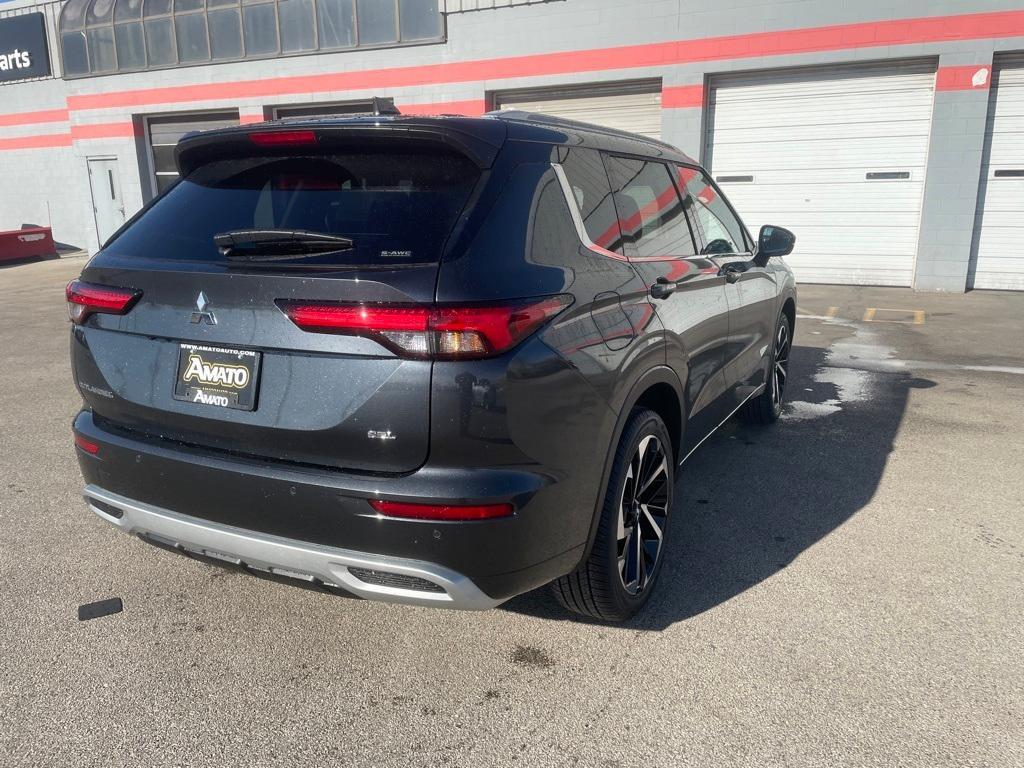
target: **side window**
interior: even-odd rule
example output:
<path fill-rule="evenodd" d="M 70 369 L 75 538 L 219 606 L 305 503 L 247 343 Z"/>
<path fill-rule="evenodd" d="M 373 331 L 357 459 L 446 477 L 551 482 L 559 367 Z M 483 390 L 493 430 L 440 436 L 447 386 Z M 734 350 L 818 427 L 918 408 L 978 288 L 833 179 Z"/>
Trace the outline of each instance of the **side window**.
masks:
<path fill-rule="evenodd" d="M 566 151 L 561 164 L 571 187 L 587 233 L 593 243 L 603 248 L 621 253 L 618 224 L 608 176 L 600 153 L 595 150 L 577 148 Z"/>
<path fill-rule="evenodd" d="M 716 191 L 707 176 L 697 169 L 681 166 L 677 166 L 677 174 L 680 185 L 685 191 L 691 203 L 691 213 L 703 234 L 705 244 L 702 251 L 703 255 L 729 254 L 746 252 L 747 248 L 742 226 L 725 201 Z"/>
<path fill-rule="evenodd" d="M 682 203 L 667 166 L 661 162 L 640 160 L 608 155 L 606 158 L 625 254 L 634 258 L 669 257 L 686 257 L 695 255 L 695 246 Z"/>

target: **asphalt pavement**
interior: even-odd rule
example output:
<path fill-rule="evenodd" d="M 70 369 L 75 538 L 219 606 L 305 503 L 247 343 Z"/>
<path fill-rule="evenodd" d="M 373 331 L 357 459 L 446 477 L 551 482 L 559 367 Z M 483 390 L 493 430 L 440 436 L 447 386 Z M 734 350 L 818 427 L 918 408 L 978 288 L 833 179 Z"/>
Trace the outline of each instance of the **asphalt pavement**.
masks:
<path fill-rule="evenodd" d="M 926 295 L 902 289 L 805 286 L 801 290 L 787 413 L 773 428 L 728 424 L 690 459 L 680 476 L 665 570 L 646 613 L 622 627 L 576 621 L 541 593 L 525 595 L 492 612 L 458 613 L 371 603 L 313 592 L 192 561 L 124 536 L 86 510 L 68 425 L 80 404 L 69 371 L 63 286 L 85 263 L 80 258 L 0 267 L 0 766 L 292 765 L 297 766 L 1020 766 L 1024 757 L 1024 294 Z M 112 597 L 124 601 L 119 613 L 79 622 L 78 606 Z"/>

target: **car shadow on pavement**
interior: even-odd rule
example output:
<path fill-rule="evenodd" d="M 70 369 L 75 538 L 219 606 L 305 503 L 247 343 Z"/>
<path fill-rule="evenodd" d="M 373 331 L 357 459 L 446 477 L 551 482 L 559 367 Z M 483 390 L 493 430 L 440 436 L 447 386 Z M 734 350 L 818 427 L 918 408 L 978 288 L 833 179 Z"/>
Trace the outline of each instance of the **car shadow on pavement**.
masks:
<path fill-rule="evenodd" d="M 776 425 L 756 428 L 731 419 L 689 459 L 678 476 L 661 580 L 643 613 L 622 626 L 635 629 L 661 630 L 720 605 L 780 572 L 801 554 L 853 516 L 871 500 L 881 480 L 912 389 L 934 387 L 934 382 L 901 374 L 873 374 L 825 367 L 826 350 L 795 346 L 792 355 L 787 411 Z M 505 609 L 554 620 L 578 620 L 541 589 L 508 602 Z"/>
<path fill-rule="evenodd" d="M 16 259 L 6 259 L 0 260 L 0 270 L 18 267 L 29 264 L 33 264 L 45 261 L 50 261 L 59 260 L 59 255 L 38 255 L 34 256 L 21 257 Z"/>

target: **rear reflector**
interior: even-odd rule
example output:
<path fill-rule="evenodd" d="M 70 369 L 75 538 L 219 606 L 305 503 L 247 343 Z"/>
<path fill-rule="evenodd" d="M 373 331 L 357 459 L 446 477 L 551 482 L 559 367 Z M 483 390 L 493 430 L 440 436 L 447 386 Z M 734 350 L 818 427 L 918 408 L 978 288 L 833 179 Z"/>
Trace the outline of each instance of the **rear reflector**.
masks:
<path fill-rule="evenodd" d="M 74 442 L 77 447 L 89 454 L 94 455 L 98 454 L 100 447 L 98 444 L 88 440 L 80 435 L 76 434 L 74 436 Z"/>
<path fill-rule="evenodd" d="M 486 357 L 502 353 L 512 348 L 572 303 L 569 296 L 555 296 L 500 305 L 468 306 L 441 306 L 365 305 L 330 303 L 313 303 L 280 300 L 278 305 L 296 325 L 309 332 L 355 335 L 372 338 L 401 356 L 434 359 L 461 359 Z"/>
<path fill-rule="evenodd" d="M 316 137 L 314 132 L 309 130 L 298 130 L 294 131 L 270 131 L 254 132 L 249 134 L 250 141 L 259 146 L 286 146 L 311 145 L 316 143 Z"/>
<path fill-rule="evenodd" d="M 389 501 L 373 499 L 368 502 L 379 514 L 389 517 L 423 520 L 450 521 L 466 521 L 490 519 L 505 517 L 513 514 L 512 504 L 472 505 L 465 506 L 457 505 L 436 505 Z"/>
<path fill-rule="evenodd" d="M 81 324 L 92 314 L 98 313 L 115 314 L 126 314 L 141 296 L 143 292 L 132 289 L 91 284 L 75 280 L 66 285 L 66 295 L 70 318 L 76 324 Z"/>

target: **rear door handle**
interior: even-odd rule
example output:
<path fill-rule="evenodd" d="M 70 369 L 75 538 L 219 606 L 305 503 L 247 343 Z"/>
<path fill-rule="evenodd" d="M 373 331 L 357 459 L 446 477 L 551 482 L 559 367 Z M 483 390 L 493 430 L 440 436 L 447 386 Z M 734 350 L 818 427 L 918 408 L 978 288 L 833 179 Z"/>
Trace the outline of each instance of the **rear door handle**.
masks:
<path fill-rule="evenodd" d="M 656 281 L 650 288 L 650 295 L 655 299 L 666 299 L 677 289 L 677 284 L 664 277 L 659 277 Z"/>

